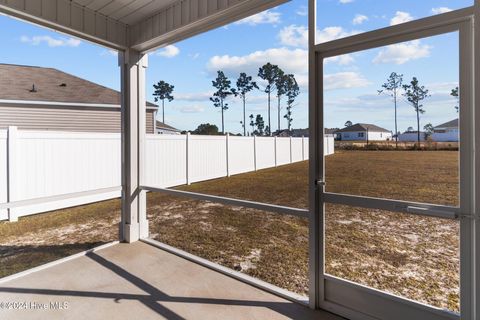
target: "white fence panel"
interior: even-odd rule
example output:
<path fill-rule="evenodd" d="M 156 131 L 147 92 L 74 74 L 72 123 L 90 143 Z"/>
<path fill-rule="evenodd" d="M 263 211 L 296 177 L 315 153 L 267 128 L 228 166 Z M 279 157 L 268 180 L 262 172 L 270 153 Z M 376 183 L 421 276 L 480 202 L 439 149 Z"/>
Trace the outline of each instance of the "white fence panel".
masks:
<path fill-rule="evenodd" d="M 326 155 L 330 155 L 334 153 L 334 137 L 330 136 L 328 136 L 324 138 L 324 154 Z"/>
<path fill-rule="evenodd" d="M 188 175 L 190 183 L 227 176 L 226 136 L 211 136 L 189 135 L 188 156 L 189 161 L 188 166 Z"/>
<path fill-rule="evenodd" d="M 296 162 L 304 160 L 303 159 L 303 141 L 302 143 L 303 138 L 292 138 L 291 144 L 292 152 L 292 162 Z"/>
<path fill-rule="evenodd" d="M 273 167 L 275 166 L 275 143 L 273 138 L 265 137 L 256 137 L 256 170 Z"/>
<path fill-rule="evenodd" d="M 10 178 L 11 182 L 10 187 L 11 201 L 25 200 L 112 187 L 121 185 L 121 158 L 120 135 L 104 133 L 100 134 L 35 131 L 18 131 L 13 152 L 14 171 Z M 11 216 L 19 216 L 53 210 L 61 208 L 110 198 L 121 195 L 118 192 L 110 192 L 103 195 L 89 196 L 82 199 L 71 199 L 11 209 Z"/>
<path fill-rule="evenodd" d="M 290 162 L 290 138 L 288 137 L 277 137 L 276 140 L 276 153 L 277 159 L 276 164 L 279 165 L 289 164 Z"/>
<path fill-rule="evenodd" d="M 39 131 L 18 131 L 14 126 L 7 131 L 0 131 L 0 203 L 49 197 L 99 189 L 121 186 L 121 147 L 120 134 L 102 133 L 82 133 Z M 268 137 L 209 136 L 189 135 L 147 135 L 145 149 L 146 155 L 144 184 L 148 186 L 169 187 L 233 175 L 309 159 L 308 138 Z M 47 202 L 0 211 L 0 220 L 15 220 L 17 217 L 120 197 L 121 192 L 108 190 L 100 194 L 79 196 L 75 198 Z M 332 154 L 334 150 L 334 137 L 325 137 L 325 154 Z"/>
<path fill-rule="evenodd" d="M 7 181 L 8 177 L 7 166 L 7 130 L 0 130 L 0 203 L 6 203 L 8 200 L 7 195 L 8 191 L 7 187 L 8 187 Z M 4 209 L 0 209 L 0 220 L 8 219 L 8 210 Z"/>
<path fill-rule="evenodd" d="M 230 175 L 254 171 L 255 170 L 254 151 L 254 137 L 242 137 L 228 136 L 228 170 Z"/>
<path fill-rule="evenodd" d="M 304 159 L 307 160 L 309 159 L 309 140 L 310 139 L 306 138 L 304 140 L 304 150 L 303 148 L 304 154 Z"/>
<path fill-rule="evenodd" d="M 185 184 L 187 183 L 187 156 L 186 135 L 147 135 L 145 149 L 146 155 L 145 184 L 149 186 L 162 187 L 168 187 Z"/>

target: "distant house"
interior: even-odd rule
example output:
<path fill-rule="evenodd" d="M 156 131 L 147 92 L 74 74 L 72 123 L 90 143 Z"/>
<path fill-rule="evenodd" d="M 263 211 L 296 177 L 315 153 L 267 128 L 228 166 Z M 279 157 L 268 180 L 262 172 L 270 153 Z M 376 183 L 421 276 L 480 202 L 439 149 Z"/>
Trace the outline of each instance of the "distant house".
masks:
<path fill-rule="evenodd" d="M 338 140 L 347 141 L 386 141 L 392 139 L 392 133 L 386 129 L 380 127 L 372 124 L 358 123 L 351 126 L 346 127 L 335 132 L 337 136 Z"/>
<path fill-rule="evenodd" d="M 336 133 L 341 129 L 337 128 L 325 128 L 324 130 L 325 136 L 330 136 L 337 140 L 339 139 L 339 135 Z"/>
<path fill-rule="evenodd" d="M 305 129 L 294 129 L 290 130 L 286 129 L 278 131 L 278 130 L 272 133 L 273 136 L 284 137 L 308 137 L 309 135 L 309 129 L 307 128 Z"/>
<path fill-rule="evenodd" d="M 296 137 L 309 137 L 309 130 L 310 129 L 307 128 L 303 129 L 294 129 L 290 130 L 286 129 L 278 131 L 278 130 L 273 133 L 273 136 L 284 137 L 291 137 L 289 136 Z M 336 138 L 336 132 L 340 129 L 336 128 L 325 128 L 325 136 L 328 136 Z"/>
<path fill-rule="evenodd" d="M 121 132 L 121 119 L 120 92 L 72 75 L 53 68 L 47 68 L 32 66 L 4 64 L 0 64 L 0 129 L 4 129 L 10 126 L 16 126 L 22 130 L 42 130 L 92 132 Z M 155 118 L 158 107 L 154 103 L 146 102 L 146 132 L 151 134 L 155 133 Z"/>
<path fill-rule="evenodd" d="M 432 140 L 438 142 L 458 142 L 459 140 L 459 120 L 458 118 L 439 125 L 435 127 L 434 126 L 434 131 L 431 136 Z"/>
<path fill-rule="evenodd" d="M 418 140 L 418 136 L 417 132 L 419 131 L 411 131 L 408 130 L 398 135 L 398 141 L 405 142 L 417 142 Z M 426 139 L 426 132 L 421 131 L 420 134 L 420 141 L 425 141 Z"/>
<path fill-rule="evenodd" d="M 157 134 L 172 134 L 176 135 L 177 134 L 181 134 L 181 131 L 160 121 L 156 121 L 156 125 L 155 130 Z"/>

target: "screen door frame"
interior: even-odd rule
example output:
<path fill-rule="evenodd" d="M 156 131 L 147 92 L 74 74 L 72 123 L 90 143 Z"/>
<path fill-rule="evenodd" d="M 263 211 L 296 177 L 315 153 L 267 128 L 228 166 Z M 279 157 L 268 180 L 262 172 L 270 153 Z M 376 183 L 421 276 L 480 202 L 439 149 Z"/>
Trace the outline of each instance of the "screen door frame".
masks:
<path fill-rule="evenodd" d="M 315 44 L 316 16 L 316 0 L 309 0 L 309 76 L 310 164 L 309 184 L 310 194 L 310 236 L 309 243 L 310 263 L 309 267 L 310 285 L 310 305 L 314 308 L 322 308 L 353 319 L 460 319 L 459 314 L 437 308 L 329 275 L 324 273 L 325 257 L 325 203 L 343 204 L 358 207 L 379 209 L 404 213 L 458 220 L 460 224 L 460 283 L 461 319 L 475 319 L 475 313 L 475 269 L 475 252 L 479 250 L 475 246 L 475 221 L 478 216 L 475 212 L 475 157 L 474 153 L 476 141 L 474 127 L 475 120 L 474 105 L 474 24 L 475 6 L 372 31 L 320 44 Z M 327 58 L 443 34 L 458 31 L 459 45 L 460 128 L 460 206 L 456 207 L 423 203 L 333 193 L 325 192 L 324 130 L 323 61 Z"/>

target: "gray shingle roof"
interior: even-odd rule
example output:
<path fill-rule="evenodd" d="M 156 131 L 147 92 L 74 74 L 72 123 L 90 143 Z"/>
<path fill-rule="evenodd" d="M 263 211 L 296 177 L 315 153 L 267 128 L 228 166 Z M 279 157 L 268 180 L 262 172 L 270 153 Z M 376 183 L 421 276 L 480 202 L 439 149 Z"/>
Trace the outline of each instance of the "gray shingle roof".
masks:
<path fill-rule="evenodd" d="M 9 100 L 21 100 L 76 103 L 109 104 L 120 104 L 120 92 L 61 71 L 53 68 L 6 64 L 0 64 L 0 99 Z M 156 106 L 156 105 L 147 101 L 147 106 Z M 35 92 L 32 92 L 32 85 L 35 85 Z"/>
<path fill-rule="evenodd" d="M 351 126 L 343 128 L 343 129 L 336 131 L 336 133 L 347 132 L 362 132 L 362 131 L 366 132 L 367 130 L 370 132 L 391 132 L 388 130 L 372 124 L 358 123 Z"/>
<path fill-rule="evenodd" d="M 181 131 L 177 129 L 160 121 L 157 120 L 156 123 L 156 128 L 159 129 L 165 129 L 167 130 L 180 132 Z"/>
<path fill-rule="evenodd" d="M 448 122 L 441 124 L 437 126 L 434 127 L 437 128 L 458 128 L 459 126 L 459 118 L 452 120 Z"/>

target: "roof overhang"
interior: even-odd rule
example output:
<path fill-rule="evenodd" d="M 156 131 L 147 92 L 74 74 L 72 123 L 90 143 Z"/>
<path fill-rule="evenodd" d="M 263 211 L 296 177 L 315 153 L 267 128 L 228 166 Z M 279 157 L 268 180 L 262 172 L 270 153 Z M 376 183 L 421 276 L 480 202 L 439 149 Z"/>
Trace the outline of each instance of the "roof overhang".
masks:
<path fill-rule="evenodd" d="M 286 2 L 290 0 L 127 0 L 37 0 L 33 1 L 25 0 L 0 0 L 0 12 L 71 35 L 117 50 L 124 50 L 128 48 L 144 52 L 179 41 L 200 33 L 228 24 Z"/>
<path fill-rule="evenodd" d="M 106 104 L 84 103 L 68 102 L 48 101 L 26 100 L 14 100 L 0 99 L 0 106 L 25 107 L 32 107 L 65 108 L 77 108 L 92 109 L 96 108 L 111 109 L 119 109 L 122 107 L 118 104 Z M 159 106 L 153 105 L 146 105 L 146 110 L 157 110 Z"/>

